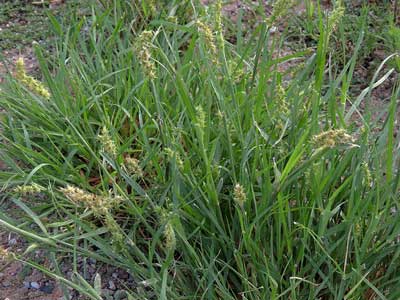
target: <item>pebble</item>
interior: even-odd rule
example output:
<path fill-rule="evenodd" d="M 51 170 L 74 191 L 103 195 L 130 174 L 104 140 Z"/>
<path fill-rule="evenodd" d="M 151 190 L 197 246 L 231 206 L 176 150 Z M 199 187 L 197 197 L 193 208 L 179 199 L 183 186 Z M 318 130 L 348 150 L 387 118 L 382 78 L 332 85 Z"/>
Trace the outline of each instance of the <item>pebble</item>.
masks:
<path fill-rule="evenodd" d="M 125 300 L 127 298 L 127 294 L 125 290 L 118 290 L 114 295 L 114 299 L 117 300 Z"/>
<path fill-rule="evenodd" d="M 122 279 L 127 279 L 129 276 L 129 274 L 125 272 L 121 271 L 119 273 L 119 277 Z"/>
<path fill-rule="evenodd" d="M 41 291 L 47 294 L 51 294 L 53 292 L 54 288 L 54 286 L 50 284 L 43 286 L 40 288 L 40 292 Z"/>
<path fill-rule="evenodd" d="M 89 258 L 89 263 L 94 264 L 96 264 L 97 260 L 93 258 Z"/>
<path fill-rule="evenodd" d="M 31 282 L 30 285 L 31 288 L 35 289 L 39 289 L 40 287 L 39 283 L 35 282 Z"/>
<path fill-rule="evenodd" d="M 102 289 L 101 292 L 102 292 L 102 296 L 105 297 L 102 299 L 107 300 L 113 300 L 113 295 L 112 297 L 113 292 L 107 289 Z"/>
<path fill-rule="evenodd" d="M 30 283 L 26 281 L 23 282 L 24 287 L 29 289 L 30 287 Z"/>
<path fill-rule="evenodd" d="M 7 280 L 3 281 L 2 285 L 5 287 L 10 287 L 11 286 L 11 282 Z"/>
<path fill-rule="evenodd" d="M 108 283 L 110 291 L 111 290 L 115 290 L 116 288 L 116 287 L 113 281 L 111 279 Z"/>
<path fill-rule="evenodd" d="M 8 243 L 11 247 L 12 246 L 16 244 L 17 244 L 17 240 L 14 238 L 13 238 L 9 240 Z"/>

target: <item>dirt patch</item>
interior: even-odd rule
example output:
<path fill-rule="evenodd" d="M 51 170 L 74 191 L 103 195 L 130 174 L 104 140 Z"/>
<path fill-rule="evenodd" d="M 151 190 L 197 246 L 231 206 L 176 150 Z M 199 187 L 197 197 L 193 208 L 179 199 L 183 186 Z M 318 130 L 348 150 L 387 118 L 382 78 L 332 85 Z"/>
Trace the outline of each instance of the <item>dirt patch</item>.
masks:
<path fill-rule="evenodd" d="M 60 286 L 53 280 L 49 279 L 36 269 L 32 269 L 25 266 L 20 262 L 14 261 L 0 260 L 0 299 L 17 300 L 29 300 L 33 299 L 38 300 L 60 300 L 64 299 Z M 26 244 L 14 234 L 2 231 L 0 234 L 0 245 L 2 248 L 17 254 L 21 254 L 24 250 Z"/>

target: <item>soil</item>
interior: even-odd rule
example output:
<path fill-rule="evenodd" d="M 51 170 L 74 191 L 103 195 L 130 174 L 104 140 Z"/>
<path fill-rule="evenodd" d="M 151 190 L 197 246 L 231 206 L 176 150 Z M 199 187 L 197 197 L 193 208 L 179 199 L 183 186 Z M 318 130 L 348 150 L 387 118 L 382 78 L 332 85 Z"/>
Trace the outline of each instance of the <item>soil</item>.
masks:
<path fill-rule="evenodd" d="M 29 269 L 20 262 L 16 261 L 0 261 L 0 299 L 17 300 L 60 300 L 64 299 L 62 291 L 59 285 L 54 282 L 35 269 Z M 0 246 L 17 254 L 22 253 L 25 248 L 25 243 L 14 234 L 1 231 L 0 234 Z"/>

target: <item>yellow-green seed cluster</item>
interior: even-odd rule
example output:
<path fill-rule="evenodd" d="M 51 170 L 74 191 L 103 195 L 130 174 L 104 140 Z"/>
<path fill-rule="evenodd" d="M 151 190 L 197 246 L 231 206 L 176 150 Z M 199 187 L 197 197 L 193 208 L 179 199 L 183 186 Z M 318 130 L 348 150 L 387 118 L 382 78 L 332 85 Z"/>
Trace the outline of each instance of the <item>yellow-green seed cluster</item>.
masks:
<path fill-rule="evenodd" d="M 104 221 L 105 225 L 111 234 L 113 239 L 112 241 L 114 245 L 118 245 L 119 246 L 124 247 L 124 236 L 122 232 L 121 228 L 111 214 L 106 214 L 104 218 Z"/>
<path fill-rule="evenodd" d="M 82 205 L 92 210 L 96 216 L 106 216 L 109 210 L 117 206 L 122 200 L 122 198 L 118 196 L 113 196 L 107 197 L 99 195 L 94 194 L 73 186 L 68 185 L 67 187 L 59 189 L 64 195 L 66 197 L 73 202 L 77 204 Z"/>
<path fill-rule="evenodd" d="M 294 2 L 293 0 L 278 0 L 274 3 L 272 12 L 270 16 L 266 21 L 267 25 L 272 26 L 276 20 L 286 15 L 289 9 L 293 6 Z"/>
<path fill-rule="evenodd" d="M 370 169 L 368 165 L 369 164 L 365 162 L 362 164 L 362 168 L 364 175 L 363 180 L 366 186 L 371 186 L 372 182 L 372 177 Z"/>
<path fill-rule="evenodd" d="M 222 0 L 217 0 L 215 6 L 215 26 L 217 38 L 218 47 L 219 46 L 222 50 L 225 46 L 225 44 L 223 32 L 222 11 Z"/>
<path fill-rule="evenodd" d="M 176 246 L 176 237 L 174 228 L 170 219 L 166 224 L 165 226 L 164 233 L 165 246 L 167 250 L 171 251 L 175 250 Z"/>
<path fill-rule="evenodd" d="M 276 102 L 278 107 L 277 107 L 279 111 L 283 116 L 287 116 L 289 112 L 289 109 L 288 104 L 286 100 L 286 92 L 283 86 L 282 85 L 278 85 L 276 94 L 277 98 L 277 100 Z"/>
<path fill-rule="evenodd" d="M 333 10 L 328 19 L 328 33 L 330 34 L 334 31 L 335 31 L 337 26 L 342 18 L 345 10 L 343 6 L 340 2 L 338 2 L 336 8 Z"/>
<path fill-rule="evenodd" d="M 170 148 L 166 148 L 165 151 L 166 154 L 170 161 L 175 161 L 179 169 L 182 169 L 183 167 L 183 162 L 179 153 L 175 151 Z"/>
<path fill-rule="evenodd" d="M 197 125 L 200 129 L 204 129 L 205 127 L 206 120 L 206 116 L 204 111 L 202 107 L 200 105 L 196 107 L 196 127 Z"/>
<path fill-rule="evenodd" d="M 343 129 L 333 129 L 331 130 L 325 131 L 313 137 L 313 141 L 315 145 L 319 148 L 332 148 L 340 145 L 353 144 L 355 140 L 354 139 L 351 135 L 347 134 L 345 130 Z"/>
<path fill-rule="evenodd" d="M 117 149 L 116 145 L 109 132 L 107 128 L 104 126 L 102 129 L 101 133 L 98 136 L 98 141 L 100 142 L 102 151 L 112 156 L 112 157 L 116 157 L 117 155 Z"/>
<path fill-rule="evenodd" d="M 150 79 L 156 79 L 156 68 L 155 64 L 153 60 L 151 51 L 153 47 L 152 40 L 154 36 L 154 31 L 143 31 L 138 37 L 135 42 L 135 49 L 137 53 L 139 61 L 146 75 Z"/>
<path fill-rule="evenodd" d="M 106 227 L 109 231 L 111 233 L 113 245 L 122 247 L 124 242 L 124 237 L 122 231 L 120 227 L 114 218 L 111 210 L 119 205 L 123 201 L 122 197 L 110 194 L 111 195 L 105 196 L 99 195 L 88 192 L 77 187 L 72 186 L 68 185 L 67 187 L 59 189 L 64 195 L 67 198 L 78 205 L 81 205 L 91 210 L 97 218 L 99 218 L 103 220 Z"/>
<path fill-rule="evenodd" d="M 175 230 L 173 224 L 173 217 L 171 212 L 164 208 L 159 207 L 155 209 L 160 217 L 160 221 L 162 225 L 164 225 L 163 237 L 164 239 L 164 245 L 168 252 L 169 251 L 174 251 L 176 247 L 176 237 Z"/>
<path fill-rule="evenodd" d="M 237 183 L 234 188 L 234 201 L 242 208 L 243 208 L 247 198 L 245 190 L 241 184 Z"/>
<path fill-rule="evenodd" d="M 15 78 L 21 82 L 24 85 L 31 91 L 47 99 L 49 99 L 51 95 L 50 93 L 44 85 L 39 81 L 34 78 L 34 77 L 27 75 L 24 60 L 21 56 L 17 61 L 16 64 L 16 69 Z"/>
<path fill-rule="evenodd" d="M 208 50 L 215 60 L 215 56 L 217 53 L 217 49 L 215 43 L 214 36 L 211 27 L 203 22 L 199 20 L 196 23 L 198 29 L 204 39 L 205 45 Z"/>
<path fill-rule="evenodd" d="M 141 178 L 143 177 L 143 171 L 140 165 L 140 163 L 138 159 L 130 157 L 125 157 L 123 167 L 124 167 L 128 174 Z"/>
<path fill-rule="evenodd" d="M 1 246 L 0 247 L 0 261 L 10 262 L 10 261 L 14 260 L 15 256 L 15 254 L 9 251 Z"/>
<path fill-rule="evenodd" d="M 15 188 L 11 191 L 18 194 L 26 195 L 33 194 L 37 194 L 44 191 L 45 189 L 39 185 L 35 183 L 34 183 L 30 185 L 23 185 L 15 187 Z"/>

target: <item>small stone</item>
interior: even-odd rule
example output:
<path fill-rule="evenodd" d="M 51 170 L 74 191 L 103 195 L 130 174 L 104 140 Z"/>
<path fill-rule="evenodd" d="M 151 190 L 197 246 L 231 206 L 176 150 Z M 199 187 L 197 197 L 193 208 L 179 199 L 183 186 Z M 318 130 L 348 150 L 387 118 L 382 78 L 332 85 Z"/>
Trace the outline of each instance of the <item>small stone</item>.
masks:
<path fill-rule="evenodd" d="M 116 287 L 113 281 L 111 279 L 108 283 L 110 291 L 111 290 L 115 290 L 116 288 Z"/>
<path fill-rule="evenodd" d="M 17 244 L 17 240 L 14 238 L 10 239 L 8 242 L 9 246 L 13 246 L 13 245 Z"/>
<path fill-rule="evenodd" d="M 2 284 L 3 286 L 4 287 L 10 287 L 11 286 L 11 282 L 7 280 L 5 280 L 5 282 L 4 280 Z"/>
<path fill-rule="evenodd" d="M 39 289 L 40 287 L 39 283 L 35 282 L 31 282 L 30 285 L 31 288 L 35 289 Z"/>
<path fill-rule="evenodd" d="M 113 274 L 112 272 L 112 277 L 116 279 L 118 278 L 118 274 L 114 272 Z"/>
<path fill-rule="evenodd" d="M 30 287 L 30 283 L 26 281 L 24 281 L 23 284 L 25 288 L 29 289 Z"/>
<path fill-rule="evenodd" d="M 103 289 L 101 290 L 102 294 L 104 300 L 113 300 L 113 295 L 112 297 L 113 292 L 107 289 Z"/>
<path fill-rule="evenodd" d="M 126 272 L 122 271 L 119 272 L 119 277 L 122 279 L 127 279 L 129 276 L 130 275 Z"/>
<path fill-rule="evenodd" d="M 89 263 L 92 264 L 96 264 L 97 260 L 93 258 L 89 258 Z"/>
<path fill-rule="evenodd" d="M 54 286 L 50 284 L 43 286 L 40 288 L 40 292 L 41 291 L 47 294 L 51 294 L 53 292 L 54 288 Z"/>
<path fill-rule="evenodd" d="M 125 290 L 118 290 L 114 295 L 114 299 L 117 300 L 126 300 L 127 298 L 127 294 Z"/>

